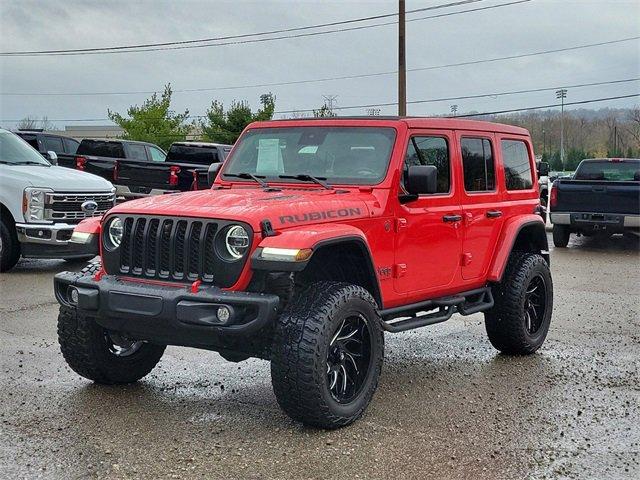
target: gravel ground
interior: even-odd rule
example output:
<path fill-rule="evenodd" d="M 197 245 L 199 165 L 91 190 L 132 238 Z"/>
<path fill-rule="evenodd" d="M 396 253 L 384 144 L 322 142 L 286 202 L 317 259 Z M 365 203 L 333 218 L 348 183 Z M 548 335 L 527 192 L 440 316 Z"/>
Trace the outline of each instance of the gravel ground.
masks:
<path fill-rule="evenodd" d="M 378 391 L 364 418 L 349 428 L 329 432 L 305 428 L 289 420 L 279 409 L 271 390 L 268 362 L 252 360 L 232 365 L 215 353 L 170 347 L 157 368 L 139 384 L 123 387 L 97 386 L 77 376 L 64 364 L 56 340 L 57 305 L 51 292 L 53 273 L 74 267 L 59 261 L 24 261 L 11 273 L 0 275 L 0 476 L 6 478 L 219 478 L 231 479 L 304 478 L 449 478 L 462 479 L 583 478 L 640 479 L 640 261 L 638 243 L 617 237 L 608 242 L 582 238 L 574 240 L 567 249 L 551 251 L 555 286 L 555 309 L 549 338 L 538 354 L 523 359 L 498 355 L 486 339 L 482 316 L 456 317 L 441 325 L 387 337 L 385 364 Z"/>

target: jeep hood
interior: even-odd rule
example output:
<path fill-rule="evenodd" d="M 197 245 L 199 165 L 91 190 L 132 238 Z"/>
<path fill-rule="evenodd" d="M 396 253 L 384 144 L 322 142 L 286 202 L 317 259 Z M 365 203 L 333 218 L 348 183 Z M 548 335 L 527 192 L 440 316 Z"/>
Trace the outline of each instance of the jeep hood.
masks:
<path fill-rule="evenodd" d="M 209 190 L 149 197 L 124 203 L 113 208 L 110 213 L 157 215 L 175 217 L 194 217 L 243 221 L 251 225 L 254 231 L 260 231 L 260 221 L 269 220 L 275 229 L 282 229 L 298 225 L 349 220 L 368 217 L 370 210 L 366 204 L 377 201 L 371 192 L 336 190 L 323 190 L 315 188 L 284 188 L 279 191 L 264 191 L 259 188 L 234 187 L 229 189 Z"/>

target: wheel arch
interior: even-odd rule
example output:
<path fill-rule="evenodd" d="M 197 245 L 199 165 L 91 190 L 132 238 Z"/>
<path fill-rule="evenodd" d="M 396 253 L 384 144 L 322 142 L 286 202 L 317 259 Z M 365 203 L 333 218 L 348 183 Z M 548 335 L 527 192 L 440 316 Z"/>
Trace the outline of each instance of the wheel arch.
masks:
<path fill-rule="evenodd" d="M 5 218 L 9 218 L 11 226 L 15 225 L 16 221 L 12 213 L 7 206 L 4 205 L 4 203 L 0 202 L 0 218 L 4 220 Z"/>
<path fill-rule="evenodd" d="M 501 236 L 495 257 L 492 265 L 489 271 L 488 278 L 489 281 L 498 282 L 501 280 L 512 251 L 522 251 L 538 253 L 542 255 L 548 265 L 550 265 L 549 248 L 545 225 L 538 215 L 527 215 L 527 216 L 515 219 L 506 225 Z"/>

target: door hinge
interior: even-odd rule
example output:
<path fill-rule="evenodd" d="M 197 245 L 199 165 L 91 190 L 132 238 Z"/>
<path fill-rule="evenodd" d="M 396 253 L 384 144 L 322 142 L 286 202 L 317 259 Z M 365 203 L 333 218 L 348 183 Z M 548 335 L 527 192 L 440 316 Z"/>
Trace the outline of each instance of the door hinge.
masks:
<path fill-rule="evenodd" d="M 406 273 L 407 269 L 406 264 L 395 264 L 394 267 L 394 278 L 399 278 L 403 277 Z"/>
<path fill-rule="evenodd" d="M 397 218 L 395 224 L 395 229 L 396 233 L 398 233 L 403 230 L 406 229 L 407 225 L 407 220 L 404 218 Z"/>

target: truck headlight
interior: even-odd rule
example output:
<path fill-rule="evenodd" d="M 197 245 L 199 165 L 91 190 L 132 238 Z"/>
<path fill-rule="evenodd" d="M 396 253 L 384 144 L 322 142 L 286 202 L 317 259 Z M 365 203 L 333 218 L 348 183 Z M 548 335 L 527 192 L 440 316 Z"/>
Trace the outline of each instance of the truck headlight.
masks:
<path fill-rule="evenodd" d="M 110 219 L 106 227 L 105 243 L 105 247 L 110 250 L 115 250 L 120 246 L 123 236 L 124 229 L 122 220 L 118 217 L 113 217 L 115 218 Z"/>
<path fill-rule="evenodd" d="M 233 225 L 220 232 L 223 234 L 219 237 L 222 241 L 218 240 L 218 254 L 224 259 L 230 261 L 235 261 L 243 258 L 249 247 L 249 236 L 245 228 L 240 225 Z"/>
<path fill-rule="evenodd" d="M 24 191 L 23 196 L 23 214 L 26 222 L 40 222 L 45 220 L 45 212 L 46 198 L 47 194 L 54 192 L 50 189 L 42 188 L 27 187 Z"/>

